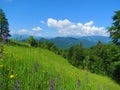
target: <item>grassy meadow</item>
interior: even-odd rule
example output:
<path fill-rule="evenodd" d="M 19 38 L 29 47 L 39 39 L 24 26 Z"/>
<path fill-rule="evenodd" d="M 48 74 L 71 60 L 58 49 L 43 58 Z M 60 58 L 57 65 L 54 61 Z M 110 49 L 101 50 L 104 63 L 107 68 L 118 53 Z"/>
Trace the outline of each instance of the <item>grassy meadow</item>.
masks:
<path fill-rule="evenodd" d="M 4 46 L 4 52 L 3 50 L 4 55 L 2 59 L 0 61 L 0 90 L 120 90 L 120 86 L 114 82 L 114 81 L 109 78 L 104 76 L 100 76 L 95 74 L 90 73 L 86 70 L 81 70 L 76 68 L 70 64 L 69 64 L 67 60 L 58 55 L 54 54 L 54 53 L 49 51 L 45 49 L 29 47 L 15 46 Z"/>

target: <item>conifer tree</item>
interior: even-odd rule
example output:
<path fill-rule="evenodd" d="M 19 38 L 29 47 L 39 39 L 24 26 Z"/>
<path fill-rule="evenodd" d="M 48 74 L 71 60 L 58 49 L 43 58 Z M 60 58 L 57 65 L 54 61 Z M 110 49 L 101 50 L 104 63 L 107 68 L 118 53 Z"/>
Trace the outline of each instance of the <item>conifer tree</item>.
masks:
<path fill-rule="evenodd" d="M 3 43 L 6 43 L 9 36 L 10 36 L 9 31 L 9 24 L 7 19 L 6 18 L 5 14 L 1 8 L 0 11 L 0 41 L 3 41 Z"/>
<path fill-rule="evenodd" d="M 113 40 L 112 39 L 113 43 L 117 44 L 115 45 L 120 45 L 120 9 L 119 11 L 115 11 L 115 14 L 112 19 L 113 19 L 113 21 L 112 26 L 108 28 L 109 33 L 110 31 L 110 36 Z"/>

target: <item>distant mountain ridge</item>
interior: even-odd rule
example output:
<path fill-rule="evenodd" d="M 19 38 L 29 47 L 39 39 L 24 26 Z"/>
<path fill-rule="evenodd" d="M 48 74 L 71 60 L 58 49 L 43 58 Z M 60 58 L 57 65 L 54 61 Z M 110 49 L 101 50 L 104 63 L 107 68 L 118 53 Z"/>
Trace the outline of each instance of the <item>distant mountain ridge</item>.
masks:
<path fill-rule="evenodd" d="M 98 41 L 100 41 L 104 44 L 106 44 L 110 43 L 111 39 L 109 37 L 103 36 L 90 36 L 76 37 L 60 37 L 50 38 L 46 38 L 35 36 L 33 37 L 37 40 L 40 40 L 45 41 L 46 39 L 55 44 L 58 48 L 62 48 L 63 49 L 68 48 L 72 46 L 80 43 L 81 42 L 82 43 L 84 48 L 88 48 L 97 44 Z M 20 40 L 20 36 L 21 36 L 22 40 L 24 40 L 29 37 L 29 35 L 13 35 L 12 38 Z"/>
<path fill-rule="evenodd" d="M 68 48 L 72 46 L 81 43 L 79 42 L 83 43 L 83 47 L 87 48 L 92 46 L 96 45 L 98 41 L 100 41 L 105 44 L 111 43 L 110 42 L 111 39 L 109 37 L 101 36 L 85 36 L 83 37 L 76 38 L 72 37 L 57 37 L 49 40 L 52 42 L 58 47 L 61 48 Z"/>

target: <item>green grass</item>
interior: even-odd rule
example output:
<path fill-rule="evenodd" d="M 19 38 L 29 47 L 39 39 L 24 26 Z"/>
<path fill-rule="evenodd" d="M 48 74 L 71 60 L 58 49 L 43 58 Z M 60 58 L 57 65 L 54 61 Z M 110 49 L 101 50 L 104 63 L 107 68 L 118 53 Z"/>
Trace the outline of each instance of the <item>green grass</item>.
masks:
<path fill-rule="evenodd" d="M 29 47 L 31 46 L 27 43 L 24 43 L 13 39 L 9 39 L 8 44 L 14 46 L 21 46 L 25 47 Z"/>
<path fill-rule="evenodd" d="M 49 88 L 53 87 L 56 90 L 120 90 L 120 86 L 110 79 L 111 78 L 95 75 L 97 74 L 92 74 L 86 71 L 78 69 L 69 64 L 67 60 L 47 50 L 38 48 L 31 48 L 16 46 L 4 46 L 4 54 L 3 58 L 0 62 L 0 90 L 14 90 L 18 89 L 23 90 L 54 90 Z M 14 75 L 14 77 L 10 78 L 11 75 Z M 80 80 L 80 85 L 78 85 L 79 83 Z"/>

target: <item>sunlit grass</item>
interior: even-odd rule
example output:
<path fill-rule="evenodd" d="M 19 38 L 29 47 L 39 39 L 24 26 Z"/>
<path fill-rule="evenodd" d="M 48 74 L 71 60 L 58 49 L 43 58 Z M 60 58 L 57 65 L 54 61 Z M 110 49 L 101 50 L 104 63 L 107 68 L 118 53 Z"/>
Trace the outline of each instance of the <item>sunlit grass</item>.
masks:
<path fill-rule="evenodd" d="M 44 49 L 36 48 L 30 48 L 14 46 L 4 46 L 4 54 L 3 59 L 4 60 L 0 61 L 1 68 L 0 66 L 0 86 L 1 84 L 0 90 L 12 90 L 15 88 L 17 88 L 23 90 L 50 90 L 50 88 L 54 88 L 56 90 L 80 90 L 78 89 L 85 90 L 120 90 L 120 86 L 118 85 L 113 81 L 106 77 L 100 76 L 93 74 L 90 73 L 86 71 L 80 70 L 76 68 L 69 64 L 67 60 L 62 58 L 62 57 L 55 54 L 54 53 Z"/>

